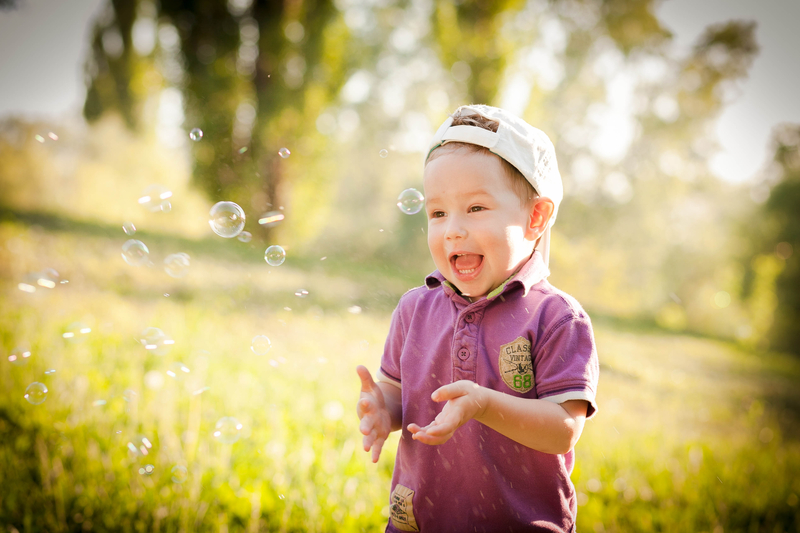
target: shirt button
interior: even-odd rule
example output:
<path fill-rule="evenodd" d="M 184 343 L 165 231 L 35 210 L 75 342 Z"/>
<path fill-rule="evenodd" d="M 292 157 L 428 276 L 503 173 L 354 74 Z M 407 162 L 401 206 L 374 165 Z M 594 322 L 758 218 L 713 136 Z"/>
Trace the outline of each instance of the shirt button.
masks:
<path fill-rule="evenodd" d="M 474 322 L 475 318 L 474 314 L 472 313 L 467 313 L 465 317 L 466 322 L 470 323 Z"/>
<path fill-rule="evenodd" d="M 463 347 L 458 351 L 458 357 L 462 360 L 466 360 L 469 356 L 470 354 L 468 349 Z"/>

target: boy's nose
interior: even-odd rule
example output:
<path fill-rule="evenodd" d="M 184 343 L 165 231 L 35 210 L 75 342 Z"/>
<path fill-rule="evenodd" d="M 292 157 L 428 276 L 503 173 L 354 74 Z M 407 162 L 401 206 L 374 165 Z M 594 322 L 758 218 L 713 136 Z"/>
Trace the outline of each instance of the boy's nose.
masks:
<path fill-rule="evenodd" d="M 466 227 L 458 217 L 451 217 L 448 222 L 447 227 L 445 233 L 445 238 L 449 240 L 456 239 L 464 238 L 467 234 Z"/>

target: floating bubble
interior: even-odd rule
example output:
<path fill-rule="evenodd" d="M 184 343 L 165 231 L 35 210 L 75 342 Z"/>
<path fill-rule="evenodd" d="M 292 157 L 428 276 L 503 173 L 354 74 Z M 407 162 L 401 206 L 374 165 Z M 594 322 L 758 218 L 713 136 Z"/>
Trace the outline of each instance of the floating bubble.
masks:
<path fill-rule="evenodd" d="M 8 361 L 17 366 L 23 366 L 27 364 L 31 356 L 31 351 L 26 347 L 21 347 L 19 346 L 14 348 L 8 357 Z"/>
<path fill-rule="evenodd" d="M 248 151 L 248 147 L 243 147 L 238 150 L 239 155 L 240 154 L 243 154 Z"/>
<path fill-rule="evenodd" d="M 379 153 L 379 154 L 381 158 L 384 158 L 388 157 L 389 153 L 388 150 L 385 149 L 381 149 Z"/>
<path fill-rule="evenodd" d="M 131 236 L 135 234 L 136 232 L 136 228 L 133 222 L 125 222 L 122 226 L 123 230 L 125 234 Z"/>
<path fill-rule="evenodd" d="M 151 212 L 163 212 L 165 204 L 169 204 L 169 199 L 174 194 L 168 189 L 161 185 L 155 184 L 147 187 L 139 197 L 138 202 L 141 205 Z M 171 203 L 169 207 L 171 208 Z"/>
<path fill-rule="evenodd" d="M 35 274 L 36 284 L 40 287 L 51 289 L 56 288 L 54 287 L 61 282 L 59 273 L 55 270 L 51 268 L 47 268 L 41 272 Z"/>
<path fill-rule="evenodd" d="M 267 336 L 263 335 L 257 335 L 252 339 L 251 344 L 251 350 L 257 355 L 265 355 L 270 351 L 271 347 L 271 341 Z"/>
<path fill-rule="evenodd" d="M 139 334 L 139 341 L 144 347 L 148 351 L 160 356 L 166 355 L 175 341 L 170 338 L 160 329 L 156 327 L 147 327 Z"/>
<path fill-rule="evenodd" d="M 280 246 L 276 245 L 272 245 L 267 248 L 265 252 L 265 260 L 269 265 L 274 266 L 279 266 L 283 264 L 285 260 L 286 256 L 285 250 Z"/>
<path fill-rule="evenodd" d="M 144 475 L 151 475 L 154 471 L 155 470 L 154 465 L 150 464 L 148 464 L 143 467 L 139 468 L 139 474 Z"/>
<path fill-rule="evenodd" d="M 235 237 L 241 233 L 245 224 L 245 214 L 241 207 L 235 203 L 226 201 L 222 201 L 215 204 L 211 209 L 209 215 L 209 223 L 213 231 L 218 235 L 225 238 L 230 238 Z"/>
<path fill-rule="evenodd" d="M 43 373 L 46 375 L 51 375 L 57 372 L 56 371 L 55 369 L 48 369 Z"/>
<path fill-rule="evenodd" d="M 186 375 L 190 373 L 190 369 L 184 364 L 180 362 L 172 362 L 166 372 L 166 374 L 177 381 L 182 381 Z"/>
<path fill-rule="evenodd" d="M 51 140 L 56 141 L 59 139 L 58 135 L 53 132 L 49 132 L 48 135 L 48 136 Z"/>
<path fill-rule="evenodd" d="M 166 201 L 161 204 L 161 212 L 166 213 L 170 212 L 172 210 L 172 206 L 171 202 L 167 201 Z"/>
<path fill-rule="evenodd" d="M 88 335 L 92 331 L 90 327 L 84 323 L 80 322 L 74 322 L 67 326 L 66 331 L 62 334 L 62 338 L 72 343 L 80 343 L 84 341 Z"/>
<path fill-rule="evenodd" d="M 37 382 L 32 382 L 26 389 L 24 397 L 31 405 L 39 405 L 45 402 L 48 391 L 47 387 L 43 383 Z"/>
<path fill-rule="evenodd" d="M 291 154 L 290 150 L 287 148 L 283 147 L 277 153 L 281 156 L 280 157 L 285 159 L 289 157 Z"/>
<path fill-rule="evenodd" d="M 189 133 L 189 137 L 191 140 L 196 142 L 201 140 L 202 139 L 204 134 L 202 130 L 199 128 L 192 128 Z"/>
<path fill-rule="evenodd" d="M 348 307 L 347 311 L 352 314 L 359 314 L 362 312 L 362 308 L 359 306 L 356 305 Z"/>
<path fill-rule="evenodd" d="M 45 142 L 45 138 L 43 136 L 36 134 L 34 137 L 38 142 L 43 143 Z"/>
<path fill-rule="evenodd" d="M 147 456 L 153 448 L 153 444 L 146 436 L 142 435 L 138 435 L 133 439 L 129 441 L 126 446 L 130 452 L 136 455 Z"/>
<path fill-rule="evenodd" d="M 171 479 L 174 483 L 181 484 L 185 482 L 188 478 L 188 471 L 186 467 L 181 465 L 175 465 L 171 470 Z"/>
<path fill-rule="evenodd" d="M 217 440 L 225 444 L 232 444 L 238 441 L 240 437 L 240 432 L 243 426 L 238 420 L 232 417 L 222 417 L 217 421 L 213 435 Z"/>
<path fill-rule="evenodd" d="M 261 216 L 258 221 L 259 224 L 267 228 L 276 226 L 285 219 L 285 215 L 280 211 L 270 211 Z"/>
<path fill-rule="evenodd" d="M 252 234 L 251 233 L 246 231 L 242 231 L 237 237 L 237 239 L 241 242 L 246 243 L 250 242 L 252 238 Z"/>
<path fill-rule="evenodd" d="M 138 397 L 138 393 L 135 391 L 131 389 L 127 389 L 123 392 L 122 396 L 124 401 L 128 403 L 133 403 L 137 401 Z"/>
<path fill-rule="evenodd" d="M 102 399 L 98 399 L 100 400 L 96 400 L 91 404 L 96 407 L 105 406 L 107 403 L 107 401 Z"/>
<path fill-rule="evenodd" d="M 300 298 L 304 298 L 308 296 L 308 291 L 304 289 L 301 289 L 295 292 L 295 296 L 299 297 Z"/>
<path fill-rule="evenodd" d="M 167 274 L 174 278 L 180 278 L 185 276 L 188 272 L 190 264 L 190 258 L 188 254 L 180 252 L 182 253 L 169 254 L 164 261 L 165 267 L 164 267 Z"/>
<path fill-rule="evenodd" d="M 138 240 L 130 239 L 123 244 L 122 251 L 122 257 L 127 264 L 134 266 L 141 266 L 147 263 L 149 259 L 149 249 L 145 244 Z"/>
<path fill-rule="evenodd" d="M 399 196 L 397 202 L 397 206 L 403 213 L 411 215 L 418 213 L 423 208 L 424 197 L 420 192 L 413 188 L 410 188 L 403 191 Z"/>

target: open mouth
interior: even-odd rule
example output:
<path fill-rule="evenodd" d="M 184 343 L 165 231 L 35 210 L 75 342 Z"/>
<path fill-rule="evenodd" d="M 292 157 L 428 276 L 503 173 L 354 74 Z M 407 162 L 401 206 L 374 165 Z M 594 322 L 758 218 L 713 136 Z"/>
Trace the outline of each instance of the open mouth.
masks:
<path fill-rule="evenodd" d="M 476 274 L 483 262 L 483 256 L 478 254 L 462 253 L 452 254 L 450 258 L 451 265 L 454 272 L 460 277 L 471 277 L 471 275 Z"/>

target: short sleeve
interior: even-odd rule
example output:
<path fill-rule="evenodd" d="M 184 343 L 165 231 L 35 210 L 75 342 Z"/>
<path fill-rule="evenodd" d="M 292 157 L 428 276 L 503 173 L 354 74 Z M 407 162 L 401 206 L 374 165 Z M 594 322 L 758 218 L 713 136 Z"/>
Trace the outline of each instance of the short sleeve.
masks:
<path fill-rule="evenodd" d="M 571 315 L 558 321 L 552 329 L 546 332 L 535 350 L 534 376 L 538 397 L 556 403 L 561 403 L 574 399 L 581 399 L 589 402 L 586 419 L 591 418 L 597 411 L 596 396 L 599 374 L 599 363 L 590 319 L 582 312 L 580 315 Z"/>
<path fill-rule="evenodd" d="M 393 313 L 389 331 L 386 341 L 379 371 L 377 376 L 377 380 L 391 384 L 401 388 L 401 375 L 400 358 L 402 353 L 405 336 L 405 330 L 402 321 L 401 309 L 402 299 Z"/>

